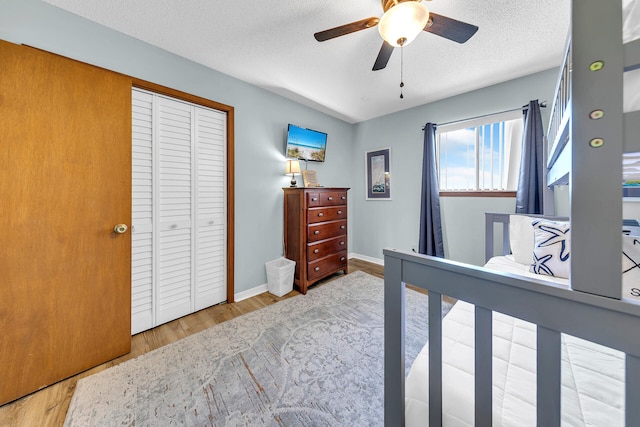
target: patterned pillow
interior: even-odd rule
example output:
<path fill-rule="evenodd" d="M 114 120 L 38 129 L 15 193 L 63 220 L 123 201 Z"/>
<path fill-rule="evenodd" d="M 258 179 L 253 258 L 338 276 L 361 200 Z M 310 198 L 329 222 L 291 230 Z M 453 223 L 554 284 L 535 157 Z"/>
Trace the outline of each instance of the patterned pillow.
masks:
<path fill-rule="evenodd" d="M 559 222 L 541 219 L 543 220 L 533 220 L 532 224 L 534 232 L 534 241 L 533 260 L 530 269 L 531 272 L 538 274 L 565 278 L 569 278 L 570 270 L 570 222 Z"/>
<path fill-rule="evenodd" d="M 640 237 L 634 236 L 623 235 L 622 273 L 623 289 L 623 297 L 640 298 Z"/>

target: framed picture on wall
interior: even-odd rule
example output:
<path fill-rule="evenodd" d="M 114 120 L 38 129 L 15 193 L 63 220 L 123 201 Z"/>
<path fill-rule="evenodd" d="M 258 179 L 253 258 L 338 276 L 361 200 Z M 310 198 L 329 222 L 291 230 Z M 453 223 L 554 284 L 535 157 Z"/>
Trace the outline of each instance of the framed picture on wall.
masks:
<path fill-rule="evenodd" d="M 379 149 L 379 150 L 365 152 L 366 189 L 366 200 L 391 200 L 390 185 L 391 174 L 390 171 L 390 148 Z"/>

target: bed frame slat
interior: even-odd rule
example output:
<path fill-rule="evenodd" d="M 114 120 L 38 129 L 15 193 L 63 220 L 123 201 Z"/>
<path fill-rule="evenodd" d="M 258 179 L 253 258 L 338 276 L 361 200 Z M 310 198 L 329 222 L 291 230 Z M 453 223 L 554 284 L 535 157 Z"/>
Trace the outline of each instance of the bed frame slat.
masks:
<path fill-rule="evenodd" d="M 492 331 L 492 311 L 476 305 L 475 308 L 475 426 L 492 426 L 492 347 L 493 338 Z"/>
<path fill-rule="evenodd" d="M 625 379 L 625 418 L 626 426 L 630 426 L 637 425 L 638 420 L 640 420 L 640 357 L 628 354 L 626 356 Z"/>
<path fill-rule="evenodd" d="M 485 263 L 492 257 L 495 256 L 494 239 L 494 228 L 496 223 L 502 223 L 503 242 L 502 255 L 506 255 L 509 254 L 509 230 L 508 226 L 509 220 L 509 214 L 503 213 L 485 213 Z"/>
<path fill-rule="evenodd" d="M 386 427 L 399 426 L 405 426 L 405 412 L 404 408 L 405 398 L 405 297 L 405 285 L 400 280 L 402 273 L 402 260 L 385 257 L 384 272 L 384 390 L 384 396 L 395 396 L 384 400 L 384 421 Z"/>
<path fill-rule="evenodd" d="M 429 391 L 429 426 L 438 426 L 442 425 L 442 313 L 442 298 L 440 293 L 433 291 L 429 293 L 428 305 L 429 331 Z"/>
<path fill-rule="evenodd" d="M 558 332 L 538 325 L 537 332 L 537 426 L 559 427 L 561 423 L 561 334 Z"/>

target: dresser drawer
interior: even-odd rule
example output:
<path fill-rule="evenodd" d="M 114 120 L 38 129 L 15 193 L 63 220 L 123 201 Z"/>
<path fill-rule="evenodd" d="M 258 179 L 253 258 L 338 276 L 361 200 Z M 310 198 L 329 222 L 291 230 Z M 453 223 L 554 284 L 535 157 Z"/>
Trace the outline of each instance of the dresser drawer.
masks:
<path fill-rule="evenodd" d="M 317 243 L 309 244 L 307 247 L 307 260 L 310 262 L 341 251 L 346 250 L 347 246 L 347 238 L 346 234 L 341 236 L 328 240 Z"/>
<path fill-rule="evenodd" d="M 336 221 L 325 222 L 309 225 L 307 228 L 307 238 L 308 242 L 315 242 L 346 234 L 347 232 L 347 220 L 338 220 Z"/>
<path fill-rule="evenodd" d="M 307 206 L 311 208 L 312 207 L 328 206 L 345 205 L 347 204 L 347 195 L 346 191 L 337 191 L 333 192 L 325 191 L 320 192 L 309 192 L 306 194 L 307 200 Z"/>
<path fill-rule="evenodd" d="M 347 251 L 345 250 L 336 254 L 308 263 L 307 274 L 307 279 L 312 280 L 316 278 L 322 277 L 332 272 L 347 268 Z"/>
<path fill-rule="evenodd" d="M 347 218 L 347 209 L 346 204 L 345 206 L 333 207 L 325 207 L 309 208 L 307 211 L 307 220 L 309 224 L 313 223 L 345 219 Z"/>

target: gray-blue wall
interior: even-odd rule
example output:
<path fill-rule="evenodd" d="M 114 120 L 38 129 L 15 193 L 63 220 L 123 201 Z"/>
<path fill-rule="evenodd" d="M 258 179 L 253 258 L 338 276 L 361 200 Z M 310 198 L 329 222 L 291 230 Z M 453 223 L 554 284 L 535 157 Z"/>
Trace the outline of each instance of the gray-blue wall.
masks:
<path fill-rule="evenodd" d="M 0 39 L 32 46 L 233 106 L 235 110 L 235 163 L 236 175 L 235 260 L 236 294 L 266 283 L 264 263 L 281 255 L 283 251 L 282 187 L 289 185 L 284 173 L 284 133 L 288 122 L 328 132 L 327 163 L 308 165 L 317 172 L 321 185 L 351 187 L 349 207 L 350 252 L 380 259 L 384 247 L 409 249 L 417 246 L 423 126 L 427 121 L 444 122 L 509 109 L 526 104 L 530 99 L 551 100 L 557 73 L 552 70 L 353 125 L 154 47 L 37 0 L 1 0 L 0 5 Z M 485 200 L 478 205 L 467 203 L 469 217 L 474 218 L 466 227 L 470 230 L 457 228 L 468 213 L 457 208 L 445 208 L 447 249 L 452 258 L 473 263 L 476 259 L 474 242 L 483 237 L 475 222 L 486 208 Z M 392 201 L 365 201 L 364 184 L 364 151 L 392 147 Z M 479 260 L 483 252 L 481 239 L 477 244 Z M 499 203 L 495 210 L 504 210 Z"/>
<path fill-rule="evenodd" d="M 354 239 L 351 251 L 380 260 L 383 248 L 395 248 L 405 250 L 417 249 L 419 229 L 423 135 L 422 128 L 427 122 L 442 123 L 520 107 L 535 99 L 552 104 L 558 70 L 553 69 L 417 107 L 383 117 L 356 124 L 354 147 L 356 160 L 353 171 L 355 184 L 351 196 L 355 211 L 353 229 Z M 508 208 L 515 209 L 514 199 L 465 198 L 442 200 L 442 210 L 446 257 L 454 260 L 476 264 L 484 264 L 484 212 L 489 208 L 502 213 Z M 364 152 L 385 147 L 391 147 L 391 201 L 365 201 L 364 176 Z M 405 90 L 405 97 L 411 97 L 410 90 Z"/>
<path fill-rule="evenodd" d="M 349 186 L 352 176 L 349 162 L 352 156 L 353 126 L 277 95 L 182 58 L 37 0 L 2 0 L 0 4 L 0 39 L 32 46 L 229 105 L 235 107 L 235 182 L 236 186 L 235 251 L 235 292 L 241 292 L 266 283 L 265 262 L 283 255 L 283 197 L 281 188 L 289 185 L 289 179 L 284 174 L 284 141 L 287 124 L 292 123 L 327 132 L 329 136 L 326 164 L 309 166 L 318 171 L 318 181 L 325 186 Z"/>

